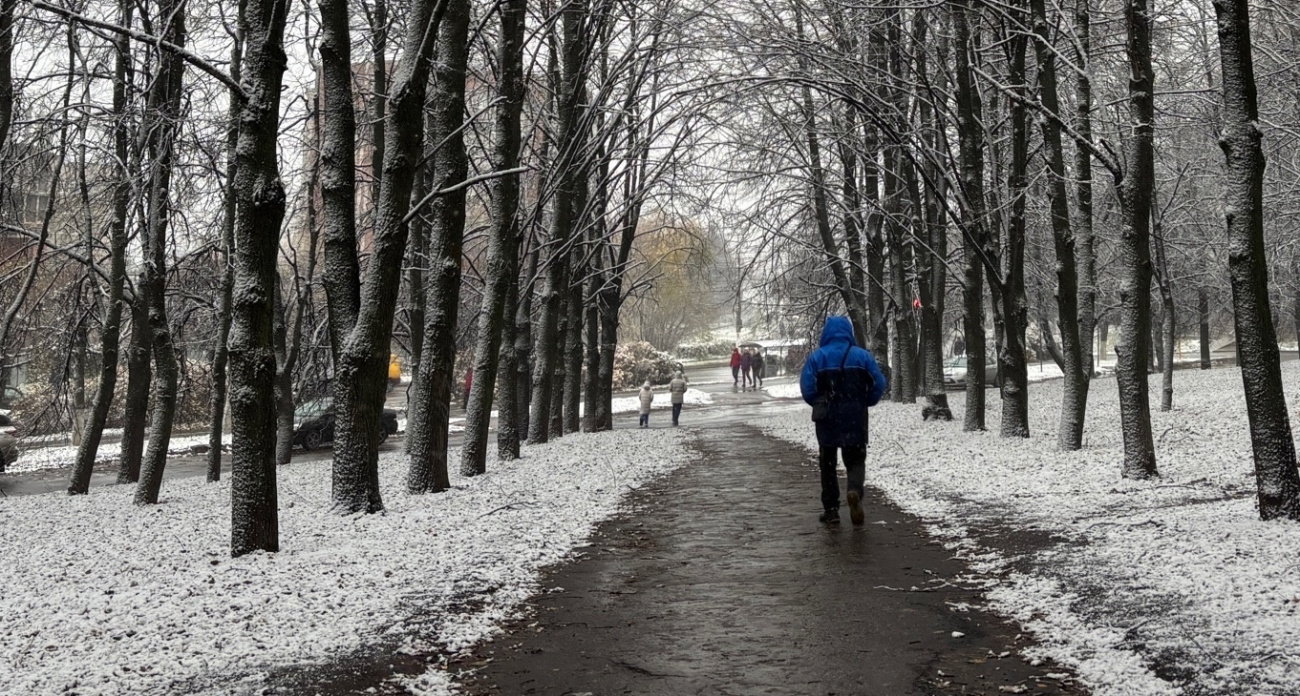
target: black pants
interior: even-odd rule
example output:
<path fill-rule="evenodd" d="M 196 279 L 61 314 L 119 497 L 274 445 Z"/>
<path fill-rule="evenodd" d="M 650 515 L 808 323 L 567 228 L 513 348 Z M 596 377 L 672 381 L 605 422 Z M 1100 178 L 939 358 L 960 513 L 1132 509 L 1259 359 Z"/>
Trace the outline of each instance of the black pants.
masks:
<path fill-rule="evenodd" d="M 672 424 L 676 427 L 678 423 L 683 404 L 681 403 L 672 403 Z"/>
<path fill-rule="evenodd" d="M 825 509 L 839 508 L 840 492 L 837 474 L 837 452 L 841 450 L 848 478 L 848 490 L 858 492 L 861 496 L 864 491 L 866 445 L 841 447 L 819 447 L 819 462 L 822 491 L 822 504 Z"/>

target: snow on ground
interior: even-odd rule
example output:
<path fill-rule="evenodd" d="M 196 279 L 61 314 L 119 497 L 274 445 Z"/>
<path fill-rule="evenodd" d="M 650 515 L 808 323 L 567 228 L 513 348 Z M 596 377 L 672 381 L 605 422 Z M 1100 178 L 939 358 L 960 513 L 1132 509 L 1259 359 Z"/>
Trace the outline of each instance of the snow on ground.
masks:
<path fill-rule="evenodd" d="M 801 387 L 797 381 L 787 383 L 771 385 L 763 387 L 762 391 L 766 393 L 773 398 L 802 398 Z"/>
<path fill-rule="evenodd" d="M 964 393 L 950 393 L 954 422 L 921 424 L 920 405 L 883 404 L 872 410 L 868 479 L 907 510 L 928 520 L 932 530 L 994 581 L 989 596 L 994 609 L 1021 620 L 1044 644 L 1036 653 L 1076 667 L 1098 696 L 1247 694 L 1277 696 L 1300 693 L 1300 561 L 1300 523 L 1257 520 L 1253 466 L 1240 371 L 1229 368 L 1206 371 L 1176 372 L 1174 412 L 1151 412 L 1162 478 L 1148 482 L 1125 481 L 1119 475 L 1123 452 L 1114 379 L 1095 380 L 1089 399 L 1085 449 L 1066 453 L 1055 447 L 1061 381 L 1031 387 L 1031 439 L 999 438 L 1000 404 L 996 390 L 988 391 L 988 432 L 963 433 Z M 769 419 L 763 426 L 777 436 L 812 446 L 815 440 L 805 412 Z M 1015 557 L 998 553 L 996 537 L 1031 529 L 1044 547 Z M 1300 362 L 1282 367 L 1292 407 L 1300 400 Z M 1158 376 L 1152 376 L 1152 403 L 1158 405 Z"/>
<path fill-rule="evenodd" d="M 342 516 L 330 513 L 330 464 L 301 462 L 279 469 L 281 552 L 229 558 L 229 481 L 208 485 L 198 478 L 165 482 L 160 505 L 137 508 L 128 485 L 93 489 L 89 496 L 41 495 L 0 500 L 0 668 L 9 694 L 89 694 L 256 693 L 265 682 L 260 675 L 273 667 L 324 661 L 362 649 L 463 649 L 489 636 L 536 590 L 538 569 L 561 560 L 588 536 L 595 524 L 615 512 L 626 492 L 691 460 L 678 430 L 656 429 L 570 435 L 547 445 L 525 447 L 523 460 L 504 466 L 490 461 L 488 474 L 467 480 L 453 474 L 451 491 L 418 497 L 404 493 L 405 464 L 401 454 L 383 454 L 380 462 L 385 514 Z M 426 693 L 444 693 L 446 680 L 435 671 L 412 686 Z"/>
<path fill-rule="evenodd" d="M 619 397 L 612 399 L 612 414 L 639 412 L 640 406 L 639 396 L 631 396 L 627 397 Z M 706 392 L 689 387 L 683 395 L 683 404 L 687 406 L 712 405 L 713 401 L 712 395 Z M 671 395 L 666 391 L 656 391 L 651 406 L 652 410 L 671 409 Z"/>
<path fill-rule="evenodd" d="M 9 474 L 53 468 L 72 467 L 76 461 L 78 447 L 70 445 L 39 447 L 28 447 L 25 439 L 20 441 L 20 455 L 6 470 Z M 196 446 L 207 447 L 209 440 L 209 435 L 205 433 L 197 435 L 170 438 L 168 450 L 171 455 L 191 453 Z M 120 441 L 101 442 L 96 458 L 97 463 L 114 461 L 119 457 L 121 449 Z M 223 438 L 223 443 L 228 446 L 231 442 L 231 435 L 227 433 Z"/>

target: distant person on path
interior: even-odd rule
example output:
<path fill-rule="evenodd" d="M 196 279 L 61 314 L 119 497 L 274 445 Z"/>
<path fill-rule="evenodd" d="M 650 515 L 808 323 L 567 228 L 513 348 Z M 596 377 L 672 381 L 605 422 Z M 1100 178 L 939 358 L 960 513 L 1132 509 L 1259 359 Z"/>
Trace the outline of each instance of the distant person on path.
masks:
<path fill-rule="evenodd" d="M 730 359 L 730 365 L 733 378 L 733 388 L 737 387 L 739 380 L 739 373 L 742 359 L 738 347 L 733 347 L 733 352 Z"/>
<path fill-rule="evenodd" d="M 644 428 L 648 427 L 648 421 L 654 396 L 650 380 L 646 380 L 639 392 L 640 408 L 640 417 L 639 421 L 640 427 Z"/>
<path fill-rule="evenodd" d="M 741 354 L 740 365 L 742 376 L 742 391 L 744 391 L 750 386 L 752 386 L 751 367 L 752 369 L 752 357 L 749 349 L 745 348 Z"/>
<path fill-rule="evenodd" d="M 466 374 L 461 404 L 463 409 L 467 409 L 473 382 L 473 378 L 474 372 L 472 367 L 470 367 Z"/>
<path fill-rule="evenodd" d="M 829 524 L 839 523 L 840 493 L 837 474 L 837 450 L 841 451 L 848 478 L 847 498 L 853 525 L 863 525 L 864 515 L 861 503 L 864 492 L 866 447 L 868 440 L 868 408 L 877 404 L 887 387 L 887 381 L 869 350 L 856 346 L 851 322 L 846 316 L 832 316 L 827 319 L 818 347 L 805 361 L 800 382 L 802 397 L 812 406 L 819 451 L 823 512 L 819 520 Z"/>
<path fill-rule="evenodd" d="M 669 389 L 671 395 L 672 411 L 672 422 L 673 426 L 678 426 L 680 415 L 684 401 L 684 395 L 687 390 L 687 381 L 681 371 L 675 373 L 674 379 L 670 382 Z"/>
<path fill-rule="evenodd" d="M 756 385 L 756 389 L 761 388 L 764 376 L 765 361 L 761 352 L 755 349 L 751 362 L 751 369 Z"/>

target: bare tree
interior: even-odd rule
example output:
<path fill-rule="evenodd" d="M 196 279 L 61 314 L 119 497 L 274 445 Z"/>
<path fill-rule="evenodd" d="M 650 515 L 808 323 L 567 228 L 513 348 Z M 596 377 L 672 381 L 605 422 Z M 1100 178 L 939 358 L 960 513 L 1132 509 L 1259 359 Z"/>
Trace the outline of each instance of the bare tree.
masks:
<path fill-rule="evenodd" d="M 520 177 L 514 174 L 499 177 L 491 185 L 493 216 L 486 272 L 487 288 L 484 293 L 479 319 L 479 332 L 473 366 L 475 377 L 469 398 L 460 470 L 464 476 L 480 474 L 486 470 L 486 447 L 492 396 L 498 385 L 511 392 L 511 398 L 501 400 L 513 403 L 513 371 L 503 371 L 498 381 L 498 362 L 501 354 L 513 352 L 513 345 L 506 344 L 503 351 L 502 332 L 504 324 L 514 319 L 505 312 L 513 303 L 508 300 L 517 284 L 519 231 L 518 212 Z M 501 27 L 497 50 L 498 80 L 498 104 L 493 134 L 493 167 L 499 173 L 519 167 L 521 145 L 521 115 L 524 101 L 523 48 L 525 33 L 526 0 L 510 0 L 501 6 Z"/>
<path fill-rule="evenodd" d="M 438 29 L 438 64 L 433 74 L 432 112 L 429 116 L 427 147 L 434 163 L 430 175 L 430 190 L 448 189 L 431 203 L 429 214 L 430 236 L 428 246 L 429 272 L 424 303 L 426 309 L 420 372 L 413 386 L 410 408 L 414 426 L 408 434 L 407 449 L 409 464 L 406 489 L 412 493 L 436 492 L 449 488 L 447 440 L 450 402 L 456 353 L 456 332 L 461 293 L 466 193 L 461 183 L 467 177 L 469 164 L 463 135 L 470 8 L 468 1 L 455 0 L 447 4 L 447 11 Z"/>
<path fill-rule="evenodd" d="M 282 0 L 243 0 L 240 13 L 240 33 L 245 42 L 236 168 L 235 274 L 229 343 L 230 367 L 230 401 L 233 422 L 232 491 L 232 555 L 237 556 L 258 550 L 279 551 L 278 511 L 274 459 L 277 430 L 274 388 L 275 360 L 273 333 L 275 280 L 279 233 L 285 210 L 285 194 L 278 171 L 277 146 L 281 86 L 286 64 L 283 41 L 288 5 Z"/>
<path fill-rule="evenodd" d="M 113 38 L 114 66 L 112 93 L 112 111 L 116 118 L 112 129 L 115 178 L 112 189 L 112 211 L 108 226 L 110 267 L 104 303 L 105 316 L 101 330 L 101 363 L 99 381 L 90 415 L 80 441 L 68 491 L 71 495 L 87 493 L 103 431 L 111 409 L 117 382 L 121 326 L 126 276 L 127 218 L 131 192 L 131 176 L 128 169 L 128 156 L 130 133 L 126 115 L 128 100 L 127 72 L 130 59 L 129 39 L 124 33 Z M 118 22 L 125 26 L 130 26 L 133 6 L 129 0 L 118 0 Z"/>
<path fill-rule="evenodd" d="M 1214 5 L 1218 26 L 1224 102 L 1224 132 L 1220 142 L 1227 164 L 1226 190 L 1229 263 L 1235 313 L 1235 323 L 1257 479 L 1259 514 L 1265 520 L 1281 517 L 1300 520 L 1300 478 L 1281 376 L 1278 349 L 1268 295 L 1268 273 L 1264 250 L 1262 186 L 1265 162 L 1262 150 L 1247 0 L 1215 0 Z"/>
<path fill-rule="evenodd" d="M 147 101 L 147 117 L 144 125 L 145 147 L 149 159 L 148 208 L 145 231 L 144 295 L 148 306 L 148 318 L 156 375 L 148 445 L 139 484 L 134 498 L 136 504 L 156 504 L 159 496 L 176 407 L 178 380 L 178 366 L 166 306 L 167 241 L 172 208 L 170 193 L 177 135 L 181 127 L 182 84 L 185 62 L 176 52 L 159 50 L 157 54 L 158 65 Z M 186 41 L 185 15 L 185 0 L 166 0 L 157 6 L 158 15 L 151 20 L 163 40 L 182 48 Z"/>

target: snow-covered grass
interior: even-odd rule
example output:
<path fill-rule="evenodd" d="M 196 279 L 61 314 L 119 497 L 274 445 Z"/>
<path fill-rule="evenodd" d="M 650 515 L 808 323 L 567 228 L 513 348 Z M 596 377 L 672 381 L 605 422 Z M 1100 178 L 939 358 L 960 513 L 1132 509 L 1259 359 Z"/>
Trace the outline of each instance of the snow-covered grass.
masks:
<path fill-rule="evenodd" d="M 89 694 L 256 693 L 264 682 L 260 674 L 276 666 L 326 661 L 364 648 L 461 650 L 491 635 L 536 590 L 538 569 L 561 560 L 588 536 L 595 524 L 614 513 L 628 491 L 689 461 L 679 430 L 655 429 L 572 435 L 546 445 L 525 447 L 523 460 L 500 466 L 489 452 L 489 473 L 469 480 L 453 475 L 453 491 L 416 497 L 403 492 L 404 462 L 400 454 L 383 454 L 380 462 L 385 514 L 346 516 L 331 514 L 329 463 L 299 463 L 278 469 L 281 551 L 229 558 L 229 483 L 207 484 L 198 479 L 166 481 L 159 506 L 134 507 L 132 487 L 105 487 L 79 497 L 56 494 L 0 499 L 0 664 L 5 694 Z M 436 669 L 411 686 L 423 693 L 445 693 L 446 680 Z"/>
<path fill-rule="evenodd" d="M 955 421 L 921 424 L 919 406 L 884 404 L 872 411 L 868 479 L 906 509 L 927 519 L 932 529 L 992 581 L 989 597 L 994 608 L 1025 623 L 1043 643 L 1033 654 L 1075 666 L 1097 696 L 1244 694 L 1278 696 L 1300 693 L 1300 524 L 1288 521 L 1260 522 L 1255 508 L 1255 480 L 1240 373 L 1237 369 L 1176 372 L 1174 411 L 1152 413 L 1161 478 L 1144 483 L 1120 478 L 1123 451 L 1114 379 L 1094 380 L 1089 403 L 1085 448 L 1078 452 L 1059 452 L 1056 443 L 1061 381 L 1030 387 L 1032 439 L 999 438 L 1000 404 L 996 391 L 988 391 L 988 432 L 962 432 L 963 393 L 950 394 Z M 763 426 L 777 436 L 811 446 L 815 441 L 803 413 L 769 419 Z M 1049 541 L 1017 558 L 998 551 L 998 535 L 1025 529 Z M 1300 390 L 1300 363 L 1284 363 L 1284 378 L 1294 408 Z M 1151 403 L 1158 404 L 1158 376 L 1153 376 Z"/>
<path fill-rule="evenodd" d="M 16 473 L 54 468 L 69 467 L 75 465 L 78 447 L 69 445 L 41 447 L 29 447 L 25 439 L 20 441 L 20 456 L 5 470 L 10 473 Z M 170 455 L 190 453 L 193 447 L 200 446 L 207 447 L 209 440 L 209 434 L 203 434 L 170 438 L 168 450 Z M 121 449 L 120 441 L 101 443 L 96 456 L 96 463 L 114 461 L 119 457 Z M 231 436 L 227 433 L 223 438 L 224 444 L 228 446 L 231 442 Z"/>
<path fill-rule="evenodd" d="M 640 407 L 639 395 L 629 397 L 620 397 L 612 399 L 612 414 L 639 412 Z M 709 405 L 713 403 L 712 395 L 706 392 L 689 387 L 683 395 L 683 403 L 687 406 Z M 671 395 L 666 390 L 656 391 L 651 406 L 652 410 L 671 409 Z"/>

